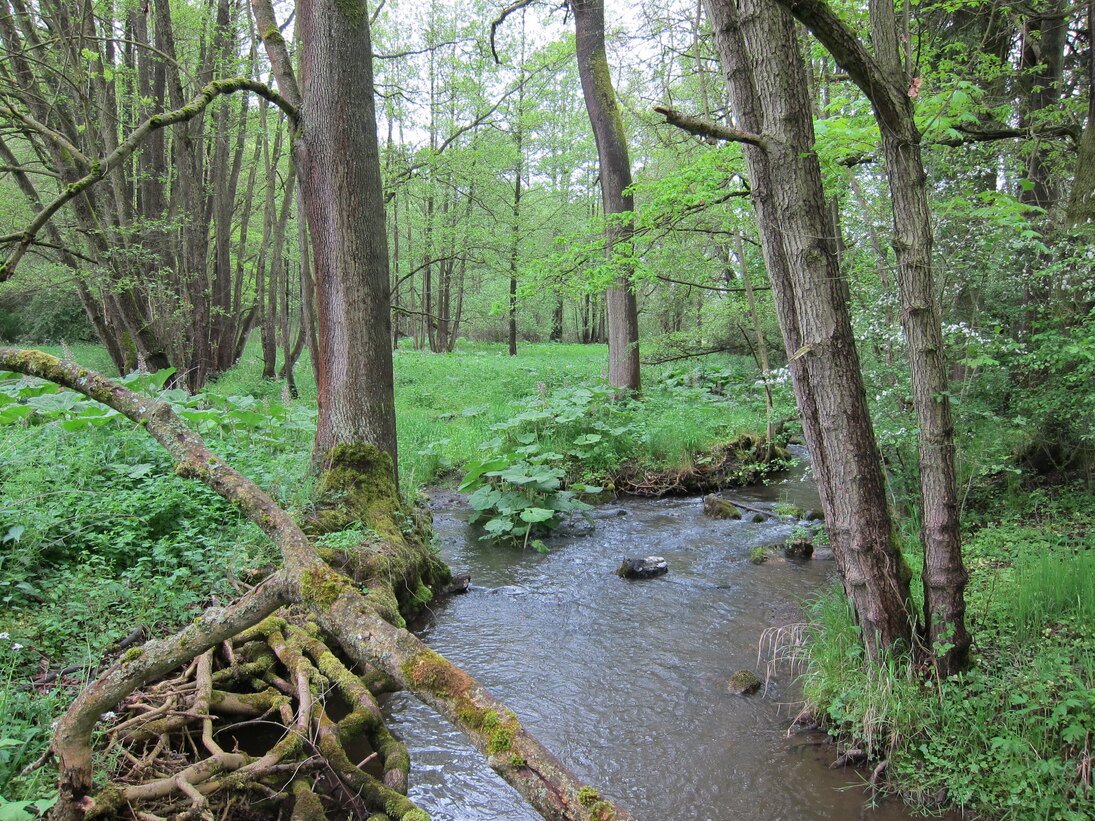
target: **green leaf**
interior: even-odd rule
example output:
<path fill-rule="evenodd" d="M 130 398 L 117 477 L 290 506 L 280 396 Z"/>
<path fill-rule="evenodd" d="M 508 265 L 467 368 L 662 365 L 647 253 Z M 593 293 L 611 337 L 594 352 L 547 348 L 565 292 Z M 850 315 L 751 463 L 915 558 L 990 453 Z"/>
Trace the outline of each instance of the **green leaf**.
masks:
<path fill-rule="evenodd" d="M 585 434 L 575 439 L 573 444 L 581 446 L 592 445 L 602 440 L 602 435 L 590 433 L 589 434 Z"/>
<path fill-rule="evenodd" d="M 555 515 L 555 511 L 543 508 L 531 507 L 520 512 L 520 517 L 524 522 L 533 523 L 543 522 L 551 518 Z"/>
<path fill-rule="evenodd" d="M 502 517 L 495 517 L 490 520 L 484 525 L 484 529 L 489 533 L 495 535 L 499 535 L 512 531 L 514 526 L 513 522 L 506 518 Z"/>
<path fill-rule="evenodd" d="M 494 456 L 478 462 L 470 463 L 464 478 L 457 489 L 462 493 L 480 486 L 480 478 L 485 474 L 494 472 L 506 467 L 509 463 L 505 457 Z"/>
<path fill-rule="evenodd" d="M 31 415 L 35 409 L 27 405 L 11 405 L 0 409 L 0 424 L 8 424 Z"/>
<path fill-rule="evenodd" d="M 19 801 L 17 802 L 8 802 L 0 803 L 0 821 L 27 821 L 36 817 L 26 809 L 34 802 L 28 801 Z"/>
<path fill-rule="evenodd" d="M 468 497 L 468 504 L 473 510 L 482 511 L 494 507 L 502 496 L 501 492 L 487 485 L 483 485 Z"/>

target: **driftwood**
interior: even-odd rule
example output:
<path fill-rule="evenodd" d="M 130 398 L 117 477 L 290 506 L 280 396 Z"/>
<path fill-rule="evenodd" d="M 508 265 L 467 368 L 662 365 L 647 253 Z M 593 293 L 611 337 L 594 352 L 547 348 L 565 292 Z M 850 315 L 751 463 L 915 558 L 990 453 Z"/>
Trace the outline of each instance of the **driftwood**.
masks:
<path fill-rule="evenodd" d="M 210 818 L 209 796 L 231 790 L 252 790 L 292 804 L 292 819 L 326 818 L 312 773 L 321 769 L 363 801 L 359 816 L 421 821 L 430 817 L 406 799 L 406 751 L 383 729 L 362 672 L 380 673 L 411 692 L 461 729 L 494 769 L 545 818 L 560 821 L 624 821 L 633 817 L 581 782 L 522 726 L 516 716 L 476 681 L 402 627 L 395 590 L 371 582 L 365 595 L 352 578 L 326 562 L 297 523 L 255 484 L 218 458 L 166 403 L 137 394 L 93 372 L 38 352 L 0 348 L 0 368 L 52 381 L 105 404 L 145 428 L 174 457 L 177 474 L 204 482 L 262 528 L 281 550 L 282 567 L 226 607 L 208 609 L 178 634 L 130 649 L 76 698 L 56 727 L 52 748 L 59 762 L 60 794 L 51 817 L 65 821 L 97 817 L 162 818 L 141 803 L 175 801 L 172 818 Z M 132 784 L 114 783 L 104 790 L 94 787 L 92 732 L 104 716 L 124 702 L 137 714 L 109 731 L 112 744 L 127 738 L 145 739 L 150 747 L 142 757 L 126 750 Z M 243 721 L 276 720 L 289 729 L 265 754 L 256 757 L 222 749 L 211 729 L 214 714 L 235 709 Z M 140 781 L 141 772 L 160 767 L 167 757 L 166 733 L 145 726 L 158 721 L 161 729 L 188 728 L 194 761 Z M 330 556 L 357 579 L 378 563 L 390 571 L 399 557 L 395 539 L 380 531 L 391 543 L 373 544 L 356 563 L 347 555 Z M 347 758 L 343 740 L 356 729 L 372 727 L 377 776 Z M 347 474 L 364 464 L 379 464 L 382 475 L 385 457 L 369 445 L 340 446 L 334 462 Z M 337 690 L 355 719 L 334 721 L 317 698 L 325 685 Z M 253 698 L 234 693 L 223 682 L 245 675 L 253 682 Z"/>

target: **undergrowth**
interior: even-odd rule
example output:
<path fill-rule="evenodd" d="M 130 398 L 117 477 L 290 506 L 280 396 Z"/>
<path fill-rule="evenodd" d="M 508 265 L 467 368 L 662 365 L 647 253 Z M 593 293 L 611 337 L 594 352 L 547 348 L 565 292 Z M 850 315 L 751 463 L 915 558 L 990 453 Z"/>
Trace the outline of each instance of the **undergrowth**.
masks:
<path fill-rule="evenodd" d="M 976 644 L 972 669 L 944 680 L 923 677 L 904 660 L 892 659 L 880 671 L 867 672 L 856 627 L 839 588 L 820 597 L 810 608 L 811 622 L 798 649 L 805 697 L 825 719 L 832 733 L 864 745 L 872 758 L 888 761 L 888 785 L 922 808 L 947 803 L 978 816 L 1018 821 L 1090 821 L 1095 800 L 1092 779 L 1095 762 L 1095 505 L 1066 495 L 1042 524 L 1013 519 L 986 526 L 966 538 L 964 549 L 971 580 L 967 589 L 968 615 Z"/>
<path fill-rule="evenodd" d="M 112 647 L 142 624 L 150 635 L 163 635 L 182 626 L 208 605 L 237 596 L 236 580 L 275 563 L 277 555 L 261 532 L 203 484 L 179 478 L 159 445 L 123 417 L 75 394 L 19 378 L 0 380 L 0 819 L 27 819 L 48 807 L 54 787 L 52 766 L 20 777 L 19 772 L 46 751 L 51 723 Z M 466 345 L 450 356 L 403 350 L 396 354 L 397 410 L 404 491 L 458 473 L 485 453 L 479 446 L 500 436 L 539 399 L 568 391 L 577 415 L 572 428 L 555 430 L 572 474 L 606 465 L 626 452 L 612 443 L 627 434 L 626 453 L 660 462 L 686 461 L 695 452 L 728 433 L 760 428 L 759 405 L 745 368 L 736 382 L 739 395 L 728 401 L 701 378 L 678 384 L 662 368 L 647 372 L 648 404 L 629 404 L 625 420 L 610 422 L 622 432 L 585 427 L 611 418 L 600 372 L 608 357 L 603 346 L 527 345 L 516 360 L 502 354 L 500 346 Z M 207 439 L 215 452 L 254 480 L 290 511 L 306 512 L 313 498 L 307 472 L 315 425 L 315 386 L 306 362 L 297 367 L 300 400 L 289 400 L 281 383 L 261 379 L 259 358 L 252 346 L 241 363 L 194 396 L 163 388 L 168 375 L 125 378 L 131 388 L 164 398 Z M 47 347 L 47 351 L 113 375 L 104 352 L 92 346 Z M 69 670 L 50 683 L 31 684 L 45 671 Z M 545 515 L 545 507 L 525 514 L 525 521 Z M 727 391 L 725 372 L 717 391 Z"/>

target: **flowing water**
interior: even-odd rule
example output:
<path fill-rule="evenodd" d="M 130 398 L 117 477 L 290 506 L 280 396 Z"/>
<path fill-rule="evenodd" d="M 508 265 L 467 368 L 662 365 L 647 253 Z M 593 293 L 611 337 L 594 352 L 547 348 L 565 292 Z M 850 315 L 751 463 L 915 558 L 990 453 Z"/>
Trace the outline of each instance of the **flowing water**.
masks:
<path fill-rule="evenodd" d="M 787 738 L 786 731 L 797 710 L 794 682 L 786 670 L 775 671 L 764 693 L 744 698 L 727 692 L 727 678 L 740 668 L 765 672 L 758 664 L 758 641 L 765 628 L 800 620 L 799 602 L 831 584 L 835 568 L 830 561 L 750 563 L 749 554 L 754 546 L 784 541 L 792 526 L 781 522 L 716 521 L 703 516 L 701 499 L 623 500 L 612 505 L 621 515 L 600 511 L 593 534 L 553 540 L 550 554 L 489 547 L 454 509 L 434 512 L 444 557 L 456 572 L 470 572 L 473 590 L 439 603 L 421 633 L 430 645 L 469 672 L 516 712 L 526 727 L 580 776 L 644 820 L 769 821 L 815 819 L 891 821 L 911 817 L 898 805 L 869 808 L 860 773 L 827 769 L 836 752 L 818 733 Z M 399 693 L 389 701 L 393 729 L 405 739 L 412 752 L 412 797 L 436 819 L 451 821 L 532 821 L 538 817 L 484 762 L 457 731 L 414 698 Z M 779 483 L 725 494 L 753 507 L 770 509 L 776 501 L 817 508 L 816 490 L 799 474 Z M 613 574 L 623 557 L 653 555 L 666 557 L 670 574 L 650 580 L 626 581 Z"/>

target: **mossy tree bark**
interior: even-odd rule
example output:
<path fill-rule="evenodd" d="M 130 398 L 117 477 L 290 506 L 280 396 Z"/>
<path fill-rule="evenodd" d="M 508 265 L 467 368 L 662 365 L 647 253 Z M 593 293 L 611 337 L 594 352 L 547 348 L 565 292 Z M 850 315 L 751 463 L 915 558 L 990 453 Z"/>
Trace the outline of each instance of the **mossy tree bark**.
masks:
<path fill-rule="evenodd" d="M 378 539 L 331 557 L 354 577 L 326 562 L 297 523 L 255 484 L 218 458 L 176 415 L 170 405 L 133 392 L 90 371 L 37 352 L 0 348 L 0 368 L 53 381 L 115 409 L 146 429 L 173 456 L 178 474 L 199 480 L 230 501 L 276 543 L 282 556 L 282 568 L 230 606 L 210 609 L 179 633 L 129 652 L 83 691 L 57 725 L 53 745 L 60 762 L 60 798 L 51 816 L 62 821 L 77 821 L 96 816 L 116 817 L 127 798 L 124 789 L 94 790 L 92 732 L 101 717 L 136 689 L 231 638 L 280 631 L 281 623 L 263 621 L 285 604 L 291 605 L 336 642 L 342 653 L 358 665 L 384 673 L 457 725 L 487 758 L 489 764 L 546 818 L 564 821 L 604 821 L 632 817 L 585 785 L 523 728 L 516 716 L 474 679 L 430 649 L 400 625 L 400 590 L 407 588 L 425 598 L 421 590 L 445 577 L 446 570 L 430 556 L 420 540 L 402 538 L 403 518 L 387 454 L 366 445 L 336 447 L 325 489 L 346 498 L 360 516 L 366 510 L 380 530 Z M 235 761 L 222 752 L 173 780 L 174 787 L 199 805 L 201 782 L 256 762 Z M 326 676 L 338 679 L 321 650 L 309 646 L 311 633 L 302 627 L 304 634 L 290 630 L 281 637 L 298 646 Z M 396 818 L 420 821 L 428 816 L 405 799 L 396 803 Z M 391 813 L 392 788 L 377 789 L 377 797 Z M 345 522 L 326 513 L 315 525 L 335 528 Z M 316 797 L 309 791 L 293 789 L 293 795 L 307 805 Z M 322 734 L 334 732 L 321 723 L 320 753 L 326 755 Z M 332 762 L 336 770 L 346 771 L 345 762 Z M 363 594 L 355 580 L 368 587 Z"/>

